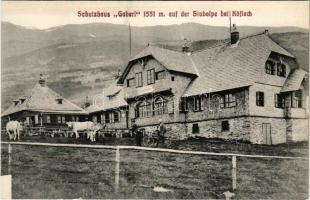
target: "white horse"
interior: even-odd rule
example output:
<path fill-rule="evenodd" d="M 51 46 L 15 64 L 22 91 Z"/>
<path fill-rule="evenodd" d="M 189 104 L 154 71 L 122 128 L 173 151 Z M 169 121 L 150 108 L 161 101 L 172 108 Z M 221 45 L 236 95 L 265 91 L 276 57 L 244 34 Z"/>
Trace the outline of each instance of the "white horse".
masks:
<path fill-rule="evenodd" d="M 16 121 L 9 121 L 6 125 L 6 131 L 9 136 L 9 139 L 12 140 L 12 139 L 16 140 L 20 140 L 20 131 L 22 130 L 22 126 L 21 126 L 20 122 Z M 11 134 L 12 133 L 14 134 Z"/>

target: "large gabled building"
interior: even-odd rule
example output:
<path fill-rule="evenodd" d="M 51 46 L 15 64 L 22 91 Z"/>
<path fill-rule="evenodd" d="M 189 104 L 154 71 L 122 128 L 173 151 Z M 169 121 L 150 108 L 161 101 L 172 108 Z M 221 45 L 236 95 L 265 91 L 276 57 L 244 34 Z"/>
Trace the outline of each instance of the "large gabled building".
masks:
<path fill-rule="evenodd" d="M 45 80 L 43 76 L 41 75 L 40 79 L 31 91 L 29 95 L 20 97 L 12 102 L 8 109 L 7 109 L 1 114 L 2 126 L 4 126 L 9 120 L 17 120 L 21 122 L 25 122 L 31 126 L 39 126 L 54 127 L 65 126 L 65 123 L 69 121 L 82 121 L 87 120 L 88 115 L 87 111 L 72 103 L 48 87 Z"/>
<path fill-rule="evenodd" d="M 308 139 L 308 115 L 308 73 L 300 69 L 293 55 L 273 41 L 268 35 L 268 31 L 240 38 L 238 30 L 234 30 L 231 34 L 231 39 L 199 51 L 193 51 L 185 44 L 180 52 L 149 45 L 140 53 L 131 59 L 116 84 L 123 85 L 124 98 L 128 104 L 127 128 L 131 126 L 131 122 L 134 118 L 139 127 L 143 127 L 147 130 L 154 130 L 160 119 L 166 123 L 168 128 L 168 134 L 172 134 L 182 138 L 195 135 L 211 138 L 235 139 L 249 141 L 253 143 L 275 144 Z"/>

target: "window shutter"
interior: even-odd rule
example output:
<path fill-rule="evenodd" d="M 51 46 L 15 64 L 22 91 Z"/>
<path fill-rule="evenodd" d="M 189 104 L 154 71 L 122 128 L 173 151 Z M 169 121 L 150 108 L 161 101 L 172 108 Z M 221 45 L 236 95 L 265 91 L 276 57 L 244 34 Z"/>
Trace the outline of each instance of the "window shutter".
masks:
<path fill-rule="evenodd" d="M 256 92 L 256 105 L 259 106 L 260 97 L 260 93 L 258 92 Z"/>
<path fill-rule="evenodd" d="M 39 119 L 38 115 L 35 115 L 35 124 L 38 124 L 39 123 Z"/>
<path fill-rule="evenodd" d="M 278 108 L 279 106 L 278 99 L 279 101 L 278 96 L 278 94 L 276 94 L 274 95 L 275 103 L 275 107 Z"/>

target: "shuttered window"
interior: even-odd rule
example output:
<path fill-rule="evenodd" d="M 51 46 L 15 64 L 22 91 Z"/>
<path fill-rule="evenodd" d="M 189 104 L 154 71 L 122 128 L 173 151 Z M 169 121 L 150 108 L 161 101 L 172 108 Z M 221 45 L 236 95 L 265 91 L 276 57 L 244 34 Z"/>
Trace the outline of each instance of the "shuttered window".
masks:
<path fill-rule="evenodd" d="M 285 104 L 285 97 L 284 99 L 283 95 L 279 94 L 275 94 L 275 98 L 274 96 L 275 100 L 275 107 L 278 108 L 284 108 Z"/>
<path fill-rule="evenodd" d="M 285 77 L 286 75 L 286 66 L 285 65 L 281 63 L 277 63 L 277 75 L 280 76 Z"/>
<path fill-rule="evenodd" d="M 142 73 L 141 71 L 140 73 L 136 73 L 136 87 L 142 87 L 143 86 Z"/>
<path fill-rule="evenodd" d="M 259 106 L 263 107 L 264 105 L 264 92 L 256 92 L 256 105 Z"/>
<path fill-rule="evenodd" d="M 155 81 L 155 70 L 153 69 L 149 69 L 151 70 L 147 70 L 147 84 L 153 84 Z"/>

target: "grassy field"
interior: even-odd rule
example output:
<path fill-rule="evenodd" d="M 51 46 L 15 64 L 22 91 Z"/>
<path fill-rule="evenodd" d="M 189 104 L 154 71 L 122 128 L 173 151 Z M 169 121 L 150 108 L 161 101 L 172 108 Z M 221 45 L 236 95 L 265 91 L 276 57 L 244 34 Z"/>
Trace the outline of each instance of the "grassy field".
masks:
<path fill-rule="evenodd" d="M 120 150 L 120 185 L 119 194 L 114 192 L 115 150 L 99 149 L 82 149 L 63 147 L 49 147 L 13 145 L 12 158 L 13 192 L 13 198 L 147 198 L 212 199 L 224 198 L 222 193 L 228 190 L 232 192 L 232 178 L 231 174 L 232 166 L 230 156 L 187 155 L 159 152 L 149 152 L 138 150 Z M 308 160 L 299 160 L 256 158 L 245 158 L 237 157 L 237 188 L 234 192 L 237 199 L 306 199 L 308 186 Z M 175 142 L 173 147 L 179 149 L 208 151 L 212 149 L 215 152 L 221 151 L 231 152 L 271 154 L 297 156 L 306 156 L 308 147 L 305 143 L 300 143 L 287 145 L 265 146 L 245 144 L 238 150 L 237 145 L 242 146 L 238 143 L 228 143 L 218 140 L 188 139 L 190 140 Z M 96 143 L 115 145 L 134 144 L 133 139 L 110 139 L 100 140 Z M 1 149 L 2 161 L 2 174 L 7 174 L 7 145 L 3 144 Z M 45 139 L 45 142 L 88 143 L 82 140 L 76 140 L 69 138 L 65 140 L 58 138 Z M 168 189 L 168 192 L 155 192 L 153 187 L 162 187 Z M 33 138 L 23 138 L 23 141 L 44 141 L 37 137 Z"/>

